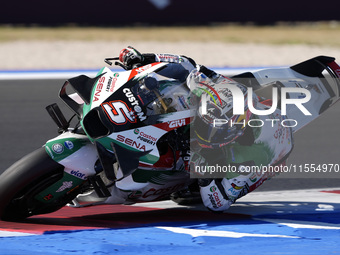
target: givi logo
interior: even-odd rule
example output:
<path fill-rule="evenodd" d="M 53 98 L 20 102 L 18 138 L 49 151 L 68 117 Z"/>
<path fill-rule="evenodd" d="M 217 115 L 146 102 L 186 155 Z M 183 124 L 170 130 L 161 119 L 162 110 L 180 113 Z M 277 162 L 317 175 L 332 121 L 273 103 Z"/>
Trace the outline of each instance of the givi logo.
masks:
<path fill-rule="evenodd" d="M 186 125 L 186 121 L 185 119 L 181 119 L 179 120 L 175 120 L 170 122 L 169 124 L 169 128 L 175 128 L 179 127 L 184 126 Z"/>

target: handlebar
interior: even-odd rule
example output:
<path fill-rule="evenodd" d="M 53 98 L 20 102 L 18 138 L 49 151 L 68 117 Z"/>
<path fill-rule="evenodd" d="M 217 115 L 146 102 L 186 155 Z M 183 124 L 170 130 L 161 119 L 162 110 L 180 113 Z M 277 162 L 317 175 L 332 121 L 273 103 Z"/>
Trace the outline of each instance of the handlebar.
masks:
<path fill-rule="evenodd" d="M 127 67 L 127 66 L 118 61 L 115 61 L 114 64 L 115 65 L 122 67 L 125 70 L 129 70 L 137 68 L 141 66 L 141 64 L 136 64 L 132 66 L 132 69 L 131 67 Z M 105 58 L 104 61 L 106 63 L 111 66 L 112 66 L 113 63 L 112 60 L 119 60 L 119 57 L 116 57 L 112 58 Z"/>
<path fill-rule="evenodd" d="M 104 61 L 106 63 L 111 66 L 112 66 L 113 62 L 112 62 L 113 60 L 119 60 L 119 57 L 115 57 L 113 58 L 105 58 Z M 114 62 L 114 66 L 115 65 L 122 67 L 125 70 L 129 70 L 129 68 L 120 62 L 116 61 Z"/>

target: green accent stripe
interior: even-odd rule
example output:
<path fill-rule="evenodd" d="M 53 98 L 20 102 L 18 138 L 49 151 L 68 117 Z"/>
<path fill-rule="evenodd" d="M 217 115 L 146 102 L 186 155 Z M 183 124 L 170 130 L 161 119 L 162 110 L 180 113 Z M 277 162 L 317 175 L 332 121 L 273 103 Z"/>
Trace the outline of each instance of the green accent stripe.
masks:
<path fill-rule="evenodd" d="M 51 156 L 51 158 L 58 162 L 66 158 L 77 151 L 83 147 L 87 144 L 90 143 L 88 139 L 82 139 L 70 137 L 65 137 L 67 138 L 58 138 L 51 140 L 46 143 L 45 148 L 46 152 Z M 61 149 L 58 151 L 55 149 L 57 148 Z M 67 144 L 71 144 L 68 147 Z"/>
<path fill-rule="evenodd" d="M 198 88 L 201 89 L 210 95 L 210 96 L 213 100 L 215 104 L 216 106 L 217 104 L 217 103 L 215 99 L 211 93 L 207 90 L 202 88 Z"/>

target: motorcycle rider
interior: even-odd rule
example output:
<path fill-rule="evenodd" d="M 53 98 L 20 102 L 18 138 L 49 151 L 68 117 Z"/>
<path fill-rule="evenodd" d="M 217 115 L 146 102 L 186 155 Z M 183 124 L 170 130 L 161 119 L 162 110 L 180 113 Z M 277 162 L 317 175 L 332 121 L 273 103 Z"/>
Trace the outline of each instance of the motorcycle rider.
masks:
<path fill-rule="evenodd" d="M 293 147 L 293 140 L 291 128 L 280 124 L 286 118 L 280 114 L 280 110 L 276 110 L 268 116 L 258 116 L 252 113 L 246 104 L 243 114 L 233 115 L 233 100 L 231 92 L 225 85 L 232 83 L 244 92 L 246 103 L 248 95 L 247 87 L 228 78 L 218 74 L 201 65 L 196 65 L 195 61 L 188 57 L 170 54 L 156 54 L 152 53 L 142 54 L 130 46 L 120 52 L 119 59 L 129 70 L 134 68 L 156 62 L 162 62 L 179 63 L 178 68 L 182 68 L 187 78 L 187 84 L 191 91 L 189 102 L 196 101 L 192 106 L 197 108 L 197 113 L 190 127 L 191 146 L 190 169 L 192 176 L 198 179 L 200 195 L 205 206 L 212 211 L 225 211 L 239 198 L 259 187 L 264 181 L 279 173 L 280 168 L 273 168 L 284 164 Z M 271 101 L 253 95 L 252 100 L 255 108 L 265 110 L 271 105 Z M 203 96 L 209 100 L 202 100 Z M 221 169 L 226 171 L 216 172 Z M 177 194 L 177 199 L 182 194 Z"/>

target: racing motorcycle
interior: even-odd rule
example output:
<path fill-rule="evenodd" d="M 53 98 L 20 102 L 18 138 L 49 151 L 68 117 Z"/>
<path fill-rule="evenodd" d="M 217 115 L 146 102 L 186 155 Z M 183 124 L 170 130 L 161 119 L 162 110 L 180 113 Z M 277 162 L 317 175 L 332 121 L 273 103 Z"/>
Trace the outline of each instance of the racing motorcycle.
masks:
<path fill-rule="evenodd" d="M 68 205 L 76 207 L 101 203 L 124 204 L 155 201 L 169 199 L 169 195 L 193 185 L 197 179 L 191 177 L 186 168 L 187 160 L 182 156 L 182 152 L 188 150 L 188 142 L 190 138 L 189 127 L 195 113 L 188 103 L 189 89 L 186 83 L 187 73 L 179 71 L 175 63 L 157 62 L 129 70 L 114 72 L 106 67 L 102 68 L 94 78 L 83 75 L 68 79 L 61 88 L 59 97 L 77 117 L 77 123 L 71 127 L 56 103 L 45 107 L 58 127 L 59 135 L 46 142 L 44 146 L 22 158 L 0 175 L 0 219 L 5 220 L 21 220 L 34 215 L 49 213 Z M 320 56 L 290 67 L 269 69 L 243 73 L 230 78 L 235 82 L 240 83 L 254 90 L 257 96 L 269 99 L 273 88 L 277 88 L 279 92 L 284 88 L 297 87 L 304 88 L 310 92 L 311 98 L 304 106 L 313 114 L 306 116 L 299 111 L 290 110 L 287 114 L 290 119 L 297 119 L 300 123 L 291 128 L 296 131 L 310 122 L 331 106 L 339 99 L 340 79 L 340 68 L 332 57 Z M 127 69 L 117 58 L 108 58 L 104 61 L 110 65 L 115 64 Z M 300 94 L 288 93 L 287 98 L 302 98 Z"/>

